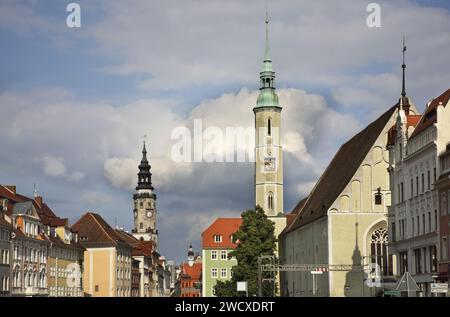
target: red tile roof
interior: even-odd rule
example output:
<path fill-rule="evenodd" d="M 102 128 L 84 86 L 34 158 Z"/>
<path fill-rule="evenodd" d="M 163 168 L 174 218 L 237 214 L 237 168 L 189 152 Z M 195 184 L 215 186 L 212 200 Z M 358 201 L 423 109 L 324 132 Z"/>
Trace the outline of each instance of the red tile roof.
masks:
<path fill-rule="evenodd" d="M 202 272 L 202 263 L 200 262 L 193 263 L 193 266 L 188 266 L 190 265 L 186 262 L 185 261 L 182 265 L 182 274 L 189 275 L 191 279 L 192 282 L 200 281 Z"/>
<path fill-rule="evenodd" d="M 417 125 L 414 131 L 411 136 L 412 138 L 418 135 L 423 131 L 429 127 L 436 123 L 437 117 L 436 109 L 441 102 L 444 107 L 449 103 L 450 97 L 450 89 L 446 91 L 438 97 L 432 100 L 424 112 L 420 121 Z"/>
<path fill-rule="evenodd" d="M 421 115 L 408 115 L 406 116 L 407 120 L 407 129 L 409 129 L 409 127 L 416 127 L 421 118 Z M 388 141 L 387 145 L 394 145 L 397 134 L 396 125 L 395 125 L 391 127 L 391 128 L 388 132 Z"/>
<path fill-rule="evenodd" d="M 242 218 L 217 218 L 202 234 L 202 244 L 203 248 L 219 248 L 234 249 L 237 245 L 231 241 L 231 236 L 238 230 L 242 223 Z M 214 235 L 218 235 L 222 236 L 222 242 L 218 243 L 214 242 Z"/>
<path fill-rule="evenodd" d="M 135 256 L 152 256 L 155 250 L 155 243 L 152 241 L 142 241 L 136 238 L 131 234 L 126 232 L 125 231 L 116 229 L 116 232 L 122 239 L 133 247 L 132 255 Z"/>

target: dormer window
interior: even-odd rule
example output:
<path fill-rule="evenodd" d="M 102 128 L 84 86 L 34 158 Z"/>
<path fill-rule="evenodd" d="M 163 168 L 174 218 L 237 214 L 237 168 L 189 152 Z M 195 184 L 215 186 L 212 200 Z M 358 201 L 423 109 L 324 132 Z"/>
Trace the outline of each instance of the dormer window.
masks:
<path fill-rule="evenodd" d="M 222 241 L 222 236 L 220 235 L 214 235 L 214 242 L 217 243 L 221 243 Z"/>

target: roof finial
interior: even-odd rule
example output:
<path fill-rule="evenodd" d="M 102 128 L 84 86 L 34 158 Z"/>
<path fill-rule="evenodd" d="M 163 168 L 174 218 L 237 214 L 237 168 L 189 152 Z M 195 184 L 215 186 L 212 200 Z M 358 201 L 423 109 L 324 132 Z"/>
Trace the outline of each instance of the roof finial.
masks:
<path fill-rule="evenodd" d="M 404 97 L 406 96 L 406 92 L 405 75 L 405 71 L 406 67 L 405 60 L 405 54 L 407 49 L 405 40 L 405 36 L 403 34 L 403 50 L 402 48 L 403 56 L 403 60 L 402 69 L 403 73 L 402 86 L 402 97 Z"/>
<path fill-rule="evenodd" d="M 270 57 L 269 40 L 269 22 L 270 24 L 268 9 L 267 4 L 266 6 L 266 17 L 265 21 L 266 25 L 266 36 L 265 51 L 265 55 L 264 60 L 267 61 L 271 61 Z"/>

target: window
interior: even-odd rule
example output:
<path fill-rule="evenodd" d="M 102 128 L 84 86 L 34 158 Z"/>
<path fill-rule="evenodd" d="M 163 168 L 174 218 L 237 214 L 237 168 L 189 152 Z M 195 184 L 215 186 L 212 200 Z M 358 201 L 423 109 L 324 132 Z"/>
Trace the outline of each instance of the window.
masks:
<path fill-rule="evenodd" d="M 419 195 L 419 178 L 420 177 L 416 176 L 416 195 Z"/>
<path fill-rule="evenodd" d="M 376 193 L 375 196 L 375 204 L 378 205 L 382 205 L 382 195 L 380 193 Z"/>
<path fill-rule="evenodd" d="M 417 218 L 417 235 L 420 235 L 420 219 L 418 215 Z"/>
<path fill-rule="evenodd" d="M 227 278 L 227 268 L 221 268 L 221 278 Z"/>
<path fill-rule="evenodd" d="M 404 199 L 404 184 L 402 181 L 400 185 L 401 187 L 401 200 L 403 203 Z"/>
<path fill-rule="evenodd" d="M 269 117 L 268 122 L 268 136 L 271 136 L 271 120 Z"/>
<path fill-rule="evenodd" d="M 423 194 L 425 190 L 425 186 L 424 175 L 422 172 L 421 176 L 422 184 L 422 192 Z"/>
<path fill-rule="evenodd" d="M 415 197 L 414 196 L 414 182 L 412 178 L 410 183 L 411 187 L 411 198 Z"/>
<path fill-rule="evenodd" d="M 381 270 L 381 276 L 393 275 L 392 264 L 392 258 L 389 256 L 388 251 L 387 243 L 388 243 L 387 228 L 380 228 L 375 230 L 371 237 L 371 255 L 372 263 L 379 266 Z"/>
<path fill-rule="evenodd" d="M 442 260 L 447 260 L 448 258 L 448 241 L 446 236 L 442 237 L 441 254 Z"/>
<path fill-rule="evenodd" d="M 220 252 L 220 256 L 221 260 L 227 260 L 227 251 L 225 250 L 221 250 Z"/>
<path fill-rule="evenodd" d="M 222 241 L 222 236 L 220 235 L 214 235 L 214 242 L 217 243 L 221 243 Z"/>
<path fill-rule="evenodd" d="M 428 232 L 430 233 L 432 232 L 431 219 L 431 212 L 428 212 Z"/>
<path fill-rule="evenodd" d="M 95 292 L 99 292 L 99 285 L 95 285 Z"/>
<path fill-rule="evenodd" d="M 216 268 L 212 268 L 211 271 L 211 277 L 213 278 L 217 278 L 218 276 L 218 269 Z"/>
<path fill-rule="evenodd" d="M 268 208 L 269 210 L 273 210 L 274 205 L 273 204 L 273 194 L 274 193 L 270 192 L 268 194 Z"/>
<path fill-rule="evenodd" d="M 417 249 L 415 250 L 414 251 L 415 269 L 416 274 L 418 274 L 422 273 L 422 268 L 421 253 L 421 249 Z"/>
<path fill-rule="evenodd" d="M 428 188 L 429 191 L 431 187 L 431 181 L 430 172 L 428 169 L 427 174 Z"/>
<path fill-rule="evenodd" d="M 140 225 L 140 229 L 143 229 L 143 223 L 141 221 Z"/>
<path fill-rule="evenodd" d="M 425 230 L 426 226 L 425 221 L 425 214 L 422 214 L 422 234 L 425 234 Z"/>
<path fill-rule="evenodd" d="M 407 252 L 400 252 L 399 255 L 399 263 L 400 275 L 403 275 L 407 270 L 408 272 L 408 259 Z"/>
<path fill-rule="evenodd" d="M 436 209 L 434 212 L 434 230 L 437 231 L 438 220 L 437 211 Z"/>
<path fill-rule="evenodd" d="M 436 272 L 437 270 L 437 257 L 436 246 L 431 246 L 430 248 L 429 246 L 430 260 L 430 266 L 431 272 Z"/>
<path fill-rule="evenodd" d="M 211 260 L 217 260 L 218 256 L 218 253 L 217 255 L 218 251 L 216 250 L 212 250 L 211 253 Z"/>
<path fill-rule="evenodd" d="M 447 214 L 450 215 L 450 191 L 448 191 L 447 207 Z"/>
<path fill-rule="evenodd" d="M 414 221 L 414 217 L 412 217 L 411 220 L 411 228 L 412 226 L 411 236 L 414 236 L 415 234 L 415 228 Z"/>

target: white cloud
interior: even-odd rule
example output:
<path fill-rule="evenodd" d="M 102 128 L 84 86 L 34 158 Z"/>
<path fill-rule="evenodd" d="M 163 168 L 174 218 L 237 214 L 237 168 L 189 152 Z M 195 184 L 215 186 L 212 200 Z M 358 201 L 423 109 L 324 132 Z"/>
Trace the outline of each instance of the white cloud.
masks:
<path fill-rule="evenodd" d="M 106 160 L 104 164 L 104 172 L 106 177 L 113 186 L 124 189 L 131 190 L 136 186 L 136 176 L 138 171 L 137 167 L 138 163 L 136 160 L 130 159 L 124 159 L 112 158 Z"/>
<path fill-rule="evenodd" d="M 47 156 L 46 155 L 43 159 L 43 164 L 44 172 L 47 176 L 54 177 L 58 177 L 66 175 L 66 168 L 64 164 L 64 160 L 63 158 L 59 158 Z"/>
<path fill-rule="evenodd" d="M 65 178 L 70 181 L 75 182 L 80 182 L 84 177 L 84 173 L 76 171 L 68 174 L 65 164 L 64 158 L 58 157 L 44 156 L 42 160 L 43 167 L 44 173 L 47 176 L 55 178 L 61 177 Z"/>

